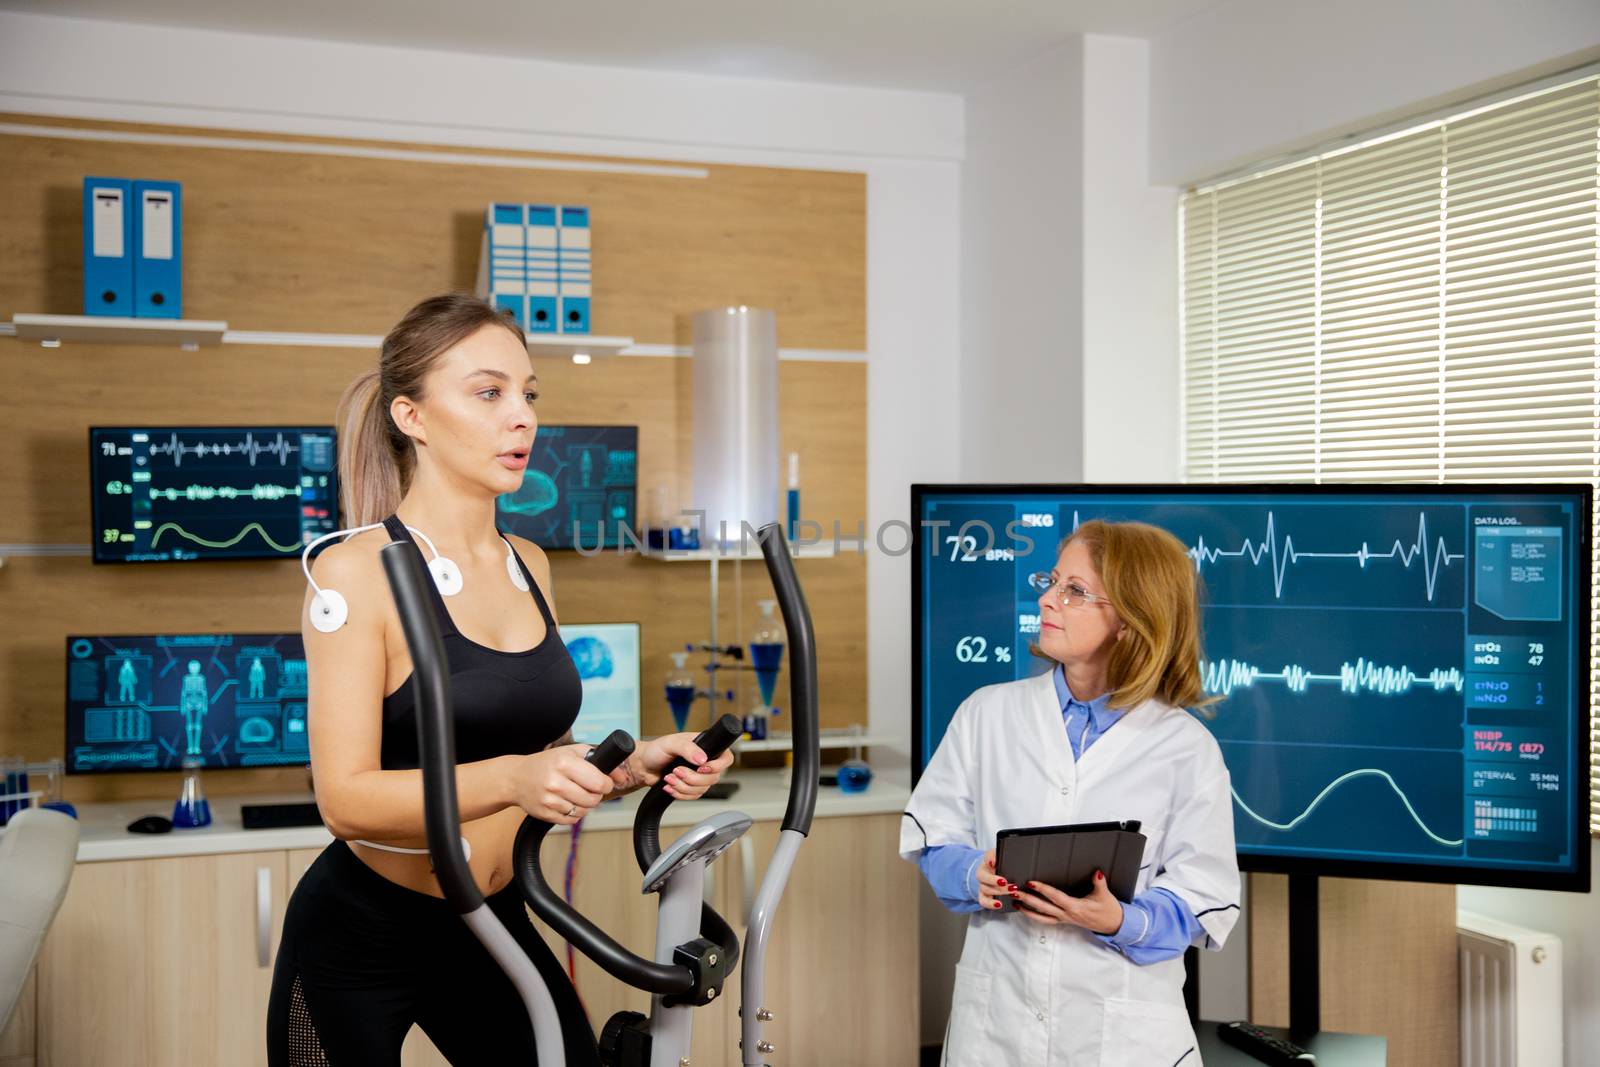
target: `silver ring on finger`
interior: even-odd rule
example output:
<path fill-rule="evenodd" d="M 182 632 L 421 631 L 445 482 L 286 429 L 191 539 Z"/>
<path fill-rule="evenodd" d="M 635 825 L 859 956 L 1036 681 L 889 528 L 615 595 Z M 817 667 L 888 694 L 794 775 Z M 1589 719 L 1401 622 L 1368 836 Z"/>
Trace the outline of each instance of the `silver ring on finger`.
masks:
<path fill-rule="evenodd" d="M 571 818 L 575 816 L 578 810 L 577 806 L 574 804 L 566 814 L 566 817 Z"/>

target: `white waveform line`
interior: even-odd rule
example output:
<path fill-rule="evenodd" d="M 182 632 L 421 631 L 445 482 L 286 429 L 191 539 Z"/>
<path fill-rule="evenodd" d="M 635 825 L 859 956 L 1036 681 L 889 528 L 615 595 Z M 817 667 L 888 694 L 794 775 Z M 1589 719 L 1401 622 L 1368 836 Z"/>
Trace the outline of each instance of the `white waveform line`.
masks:
<path fill-rule="evenodd" d="M 1257 543 L 1247 538 L 1239 549 L 1208 548 L 1202 535 L 1189 551 L 1198 572 L 1204 564 L 1214 563 L 1221 558 L 1248 558 L 1252 565 L 1259 565 L 1263 558 L 1270 556 L 1276 597 L 1281 598 L 1285 572 L 1289 566 L 1303 559 L 1354 559 L 1363 570 L 1371 559 L 1397 559 L 1408 568 L 1421 556 L 1427 599 L 1433 600 L 1438 572 L 1444 567 L 1465 558 L 1465 553 L 1450 553 L 1442 536 L 1429 553 L 1425 512 L 1419 512 L 1416 538 L 1409 546 L 1397 538 L 1386 553 L 1373 551 L 1365 541 L 1354 552 L 1310 552 L 1295 549 L 1292 536 L 1284 536 L 1280 547 L 1275 528 L 1275 514 L 1269 511 L 1263 540 Z"/>
<path fill-rule="evenodd" d="M 149 496 L 153 499 L 203 501 L 218 499 L 235 500 L 247 497 L 259 501 L 273 501 L 302 496 L 301 486 L 282 486 L 258 483 L 248 488 L 223 486 L 219 487 L 192 485 L 182 488 L 173 487 L 165 489 L 151 488 Z"/>
<path fill-rule="evenodd" d="M 299 446 L 290 443 L 280 431 L 275 440 L 266 444 L 257 444 L 253 433 L 247 432 L 243 440 L 235 444 L 209 444 L 205 442 L 192 446 L 183 444 L 178 434 L 173 433 L 165 445 L 151 444 L 150 449 L 151 455 L 168 454 L 172 456 L 175 468 L 181 468 L 184 453 L 192 453 L 203 459 L 208 452 L 219 455 L 231 455 L 236 452 L 242 455 L 248 455 L 252 468 L 261 452 L 276 456 L 281 466 L 286 466 L 292 453 L 299 451 Z"/>
<path fill-rule="evenodd" d="M 1445 847 L 1459 847 L 1464 841 L 1443 838 L 1433 832 L 1423 821 L 1404 792 L 1387 772 L 1374 768 L 1365 768 L 1348 772 L 1328 784 L 1302 813 L 1287 824 L 1275 822 L 1260 815 L 1249 806 L 1230 785 L 1230 790 L 1236 803 L 1251 817 L 1265 826 L 1282 831 L 1289 831 L 1307 818 L 1330 792 L 1345 782 L 1354 778 L 1373 774 L 1384 779 L 1394 791 L 1420 829 L 1434 841 Z"/>
<path fill-rule="evenodd" d="M 1249 663 L 1225 658 L 1215 662 L 1201 661 L 1202 686 L 1206 691 L 1226 696 L 1240 688 L 1249 688 L 1261 682 L 1282 683 L 1290 692 L 1303 693 L 1314 683 L 1337 683 L 1343 693 L 1356 694 L 1365 690 L 1388 696 L 1407 692 L 1420 683 L 1438 692 L 1450 689 L 1461 692 L 1465 678 L 1459 668 L 1433 668 L 1421 675 L 1403 664 L 1397 667 L 1377 664 L 1364 658 L 1342 663 L 1337 673 L 1316 673 L 1298 665 L 1286 665 L 1277 671 L 1265 671 Z"/>

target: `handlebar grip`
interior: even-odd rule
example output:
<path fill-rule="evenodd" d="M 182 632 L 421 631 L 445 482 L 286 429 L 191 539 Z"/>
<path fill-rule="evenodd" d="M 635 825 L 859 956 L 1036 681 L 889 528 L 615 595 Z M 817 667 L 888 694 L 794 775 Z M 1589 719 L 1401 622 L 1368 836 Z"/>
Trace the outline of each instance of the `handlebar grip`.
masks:
<path fill-rule="evenodd" d="M 703 750 L 709 759 L 714 760 L 742 736 L 743 728 L 739 719 L 731 714 L 724 714 L 709 728 L 695 737 L 695 744 Z M 688 766 L 687 761 L 683 761 L 683 765 Z"/>
<path fill-rule="evenodd" d="M 604 773 L 608 774 L 622 764 L 635 750 L 635 743 L 625 730 L 617 729 L 586 754 L 585 759 Z"/>
<path fill-rule="evenodd" d="M 694 766 L 690 761 L 677 757 L 662 771 L 660 780 L 649 789 L 636 811 L 633 835 L 635 857 L 641 873 L 646 872 L 660 854 L 659 829 L 662 815 L 674 798 L 665 791 L 665 781 L 676 768 Z M 695 744 L 702 749 L 710 760 L 714 760 L 729 748 L 742 734 L 742 725 L 736 716 L 725 714 L 709 728 L 695 737 Z"/>

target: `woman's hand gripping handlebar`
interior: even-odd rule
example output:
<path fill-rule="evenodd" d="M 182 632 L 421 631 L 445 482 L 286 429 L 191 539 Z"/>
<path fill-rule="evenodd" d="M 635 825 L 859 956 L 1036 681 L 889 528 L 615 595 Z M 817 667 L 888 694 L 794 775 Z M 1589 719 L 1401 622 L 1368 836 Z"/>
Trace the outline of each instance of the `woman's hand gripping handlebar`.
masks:
<path fill-rule="evenodd" d="M 646 793 L 636 813 L 633 835 L 634 851 L 641 874 L 645 874 L 660 855 L 660 824 L 663 813 L 675 798 L 665 790 L 665 782 L 677 767 L 691 765 L 680 757 L 664 770 L 661 780 Z M 720 947 L 726 967 L 726 974 L 732 974 L 738 962 L 740 951 L 739 939 L 729 924 L 707 903 L 702 908 L 700 935 Z M 742 736 L 742 726 L 735 716 L 727 714 L 695 738 L 695 744 L 705 753 L 708 760 L 714 760 Z"/>
<path fill-rule="evenodd" d="M 680 757 L 673 760 L 662 772 L 659 781 L 650 788 L 641 802 L 636 815 L 633 836 L 636 859 L 642 875 L 660 854 L 659 837 L 660 820 L 665 810 L 675 799 L 666 789 L 666 784 L 675 769 L 694 767 L 690 761 Z M 727 713 L 709 728 L 695 737 L 694 742 L 705 754 L 708 761 L 715 760 L 742 736 L 742 726 L 735 716 Z"/>
<path fill-rule="evenodd" d="M 546 881 L 540 863 L 540 848 L 552 824 L 529 817 L 523 822 L 516 839 L 514 853 L 514 874 L 523 894 L 538 917 L 614 977 L 637 988 L 661 995 L 682 994 L 692 990 L 697 979 L 684 965 L 657 963 L 633 954 L 572 908 Z M 634 743 L 624 731 L 617 730 L 585 757 L 602 771 L 609 774 L 634 751 Z"/>

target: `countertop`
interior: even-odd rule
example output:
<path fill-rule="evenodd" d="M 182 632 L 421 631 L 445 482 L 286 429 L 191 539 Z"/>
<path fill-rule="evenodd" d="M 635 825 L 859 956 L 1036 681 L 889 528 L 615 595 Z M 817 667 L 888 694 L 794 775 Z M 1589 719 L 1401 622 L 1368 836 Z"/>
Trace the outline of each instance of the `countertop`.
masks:
<path fill-rule="evenodd" d="M 230 795 L 209 797 L 213 821 L 208 827 L 157 834 L 131 834 L 126 825 L 143 815 L 171 816 L 171 802 L 148 798 L 78 806 L 80 837 L 77 861 L 89 862 L 276 850 L 320 848 L 334 840 L 328 830 L 320 825 L 246 831 L 242 824 L 241 807 L 245 804 L 309 802 L 311 793 L 269 795 Z M 782 819 L 789 798 L 780 770 L 745 770 L 729 774 L 726 780 L 738 782 L 741 788 L 728 800 L 673 803 L 664 814 L 663 826 L 687 826 L 721 811 L 741 811 L 757 821 Z M 826 818 L 902 812 L 910 796 L 909 782 L 879 774 L 863 794 L 844 794 L 834 787 L 820 787 L 814 818 Z M 582 823 L 586 830 L 630 829 L 642 791 L 602 805 Z"/>

